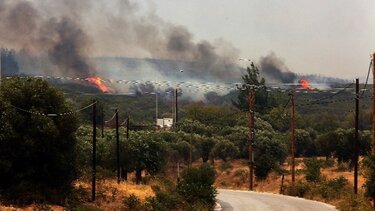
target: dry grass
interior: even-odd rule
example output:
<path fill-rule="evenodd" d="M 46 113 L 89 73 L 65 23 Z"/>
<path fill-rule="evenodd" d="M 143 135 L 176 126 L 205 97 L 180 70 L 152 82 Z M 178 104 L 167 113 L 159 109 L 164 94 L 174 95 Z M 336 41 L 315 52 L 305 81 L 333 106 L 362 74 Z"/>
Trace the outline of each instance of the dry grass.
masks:
<path fill-rule="evenodd" d="M 217 178 L 215 184 L 215 186 L 219 188 L 238 189 L 247 190 L 249 185 L 249 171 L 247 163 L 245 160 L 235 160 L 231 161 L 232 168 L 224 171 L 220 171 L 220 166 L 223 162 L 218 160 L 214 164 L 215 168 L 217 172 Z M 254 180 L 254 189 L 257 191 L 264 192 L 279 193 L 280 188 L 281 184 L 281 176 L 274 173 L 271 173 L 267 179 L 262 181 L 258 180 Z M 349 182 L 349 185 L 353 186 L 354 176 L 354 171 L 338 171 L 337 166 L 333 166 L 333 167 L 322 169 L 322 176 L 328 179 L 336 178 L 342 176 L 346 178 Z M 358 187 L 361 189 L 366 179 L 361 175 L 361 171 L 360 170 L 358 177 Z M 296 166 L 296 170 L 302 170 L 304 166 L 301 158 L 296 159 L 298 165 Z M 296 175 L 296 181 L 305 181 L 304 174 L 298 173 Z M 291 176 L 287 174 L 284 178 L 284 185 L 290 184 L 291 180 Z M 290 166 L 286 163 L 284 163 L 283 168 L 289 171 Z"/>
<path fill-rule="evenodd" d="M 154 196 L 154 192 L 152 190 L 150 185 L 136 185 L 132 183 L 128 182 L 122 182 L 119 184 L 117 184 L 117 180 L 113 179 L 109 179 L 107 180 L 101 180 L 97 181 L 97 190 L 96 195 L 97 197 L 95 202 L 88 202 L 83 204 L 85 205 L 99 207 L 103 210 L 108 211 L 116 210 L 120 210 L 124 198 L 132 194 L 136 196 L 141 200 L 145 200 L 147 197 Z M 74 185 L 76 189 L 82 190 L 87 193 L 86 199 L 84 196 L 81 200 L 90 201 L 91 191 L 91 183 L 88 181 L 77 181 Z M 32 205 L 24 207 L 0 206 L 0 211 L 29 211 L 40 210 L 41 205 Z M 48 208 L 55 211 L 62 211 L 65 209 L 63 207 L 54 205 L 48 205 Z"/>
<path fill-rule="evenodd" d="M 40 205 L 32 205 L 24 207 L 18 207 L 18 208 L 10 206 L 1 206 L 0 204 L 0 210 L 3 211 L 31 211 L 40 210 Z M 53 206 L 49 206 L 50 209 L 54 211 L 63 211 L 64 209 L 63 207 L 54 205 Z"/>

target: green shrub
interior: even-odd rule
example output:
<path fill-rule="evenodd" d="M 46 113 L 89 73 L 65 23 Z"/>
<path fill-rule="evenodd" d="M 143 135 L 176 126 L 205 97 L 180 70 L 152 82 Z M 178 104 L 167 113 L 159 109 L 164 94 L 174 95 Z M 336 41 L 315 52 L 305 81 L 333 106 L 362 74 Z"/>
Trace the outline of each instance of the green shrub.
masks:
<path fill-rule="evenodd" d="M 271 170 L 273 169 L 276 164 L 276 162 L 274 158 L 270 156 L 262 156 L 257 159 L 256 159 L 254 164 L 255 164 L 254 172 L 257 179 L 263 180 L 266 179 Z"/>
<path fill-rule="evenodd" d="M 310 191 L 311 188 L 310 187 L 307 183 L 301 183 L 299 182 L 287 187 L 286 190 L 287 195 L 302 197 L 304 197 L 308 191 Z"/>
<path fill-rule="evenodd" d="M 308 158 L 310 159 L 305 159 L 304 162 L 306 168 L 305 169 L 305 176 L 307 181 L 312 182 L 316 182 L 320 180 L 321 174 L 320 169 L 322 166 L 322 165 L 321 161 L 320 161 L 315 158 Z"/>
<path fill-rule="evenodd" d="M 123 205 L 126 211 L 127 210 L 139 210 L 141 207 L 141 202 L 139 198 L 133 194 L 132 194 L 127 197 L 123 199 Z"/>
<path fill-rule="evenodd" d="M 334 166 L 335 162 L 335 160 L 331 158 L 328 159 L 323 162 L 323 166 L 321 167 L 325 168 L 329 168 Z"/>
<path fill-rule="evenodd" d="M 373 209 L 369 201 L 363 195 L 359 194 L 357 195 L 353 194 L 349 194 L 349 195 L 342 198 L 337 207 L 339 211 L 366 211 L 373 210 Z"/>
<path fill-rule="evenodd" d="M 213 168 L 208 164 L 204 164 L 197 168 L 191 168 L 185 169 L 182 175 L 182 179 L 180 183 L 179 183 L 177 187 L 177 191 L 183 198 L 186 202 L 188 206 L 192 206 L 197 203 L 201 203 L 207 205 L 208 208 L 212 208 L 215 204 L 216 199 L 215 198 L 217 193 L 215 188 L 213 186 L 215 179 L 215 172 Z"/>
<path fill-rule="evenodd" d="M 335 191 L 339 193 L 339 192 L 343 190 L 344 187 L 348 184 L 348 180 L 343 176 L 339 176 L 341 177 L 335 178 L 333 179 L 328 181 L 328 186 L 332 188 Z"/>
<path fill-rule="evenodd" d="M 375 173 L 374 175 L 375 169 L 375 155 L 370 155 L 366 157 L 365 158 L 362 162 L 362 166 L 364 170 L 364 175 L 366 179 L 364 186 L 366 190 L 366 196 L 372 198 L 374 198 L 375 196 Z"/>
<path fill-rule="evenodd" d="M 233 167 L 230 162 L 226 161 L 228 162 L 223 162 L 220 166 L 220 170 L 223 171 L 229 170 L 233 168 Z"/>

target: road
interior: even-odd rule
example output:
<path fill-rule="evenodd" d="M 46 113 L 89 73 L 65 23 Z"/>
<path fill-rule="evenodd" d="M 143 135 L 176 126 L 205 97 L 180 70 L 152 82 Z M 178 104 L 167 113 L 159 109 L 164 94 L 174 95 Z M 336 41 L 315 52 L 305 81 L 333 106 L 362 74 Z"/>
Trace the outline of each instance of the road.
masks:
<path fill-rule="evenodd" d="M 223 211 L 274 211 L 301 211 L 299 210 L 308 211 L 332 211 L 336 210 L 334 206 L 330 205 L 320 202 L 294 197 L 282 195 L 273 194 L 269 193 L 260 193 L 256 192 L 244 191 L 230 190 L 218 189 L 218 197 L 217 195 L 218 203 L 220 204 Z"/>

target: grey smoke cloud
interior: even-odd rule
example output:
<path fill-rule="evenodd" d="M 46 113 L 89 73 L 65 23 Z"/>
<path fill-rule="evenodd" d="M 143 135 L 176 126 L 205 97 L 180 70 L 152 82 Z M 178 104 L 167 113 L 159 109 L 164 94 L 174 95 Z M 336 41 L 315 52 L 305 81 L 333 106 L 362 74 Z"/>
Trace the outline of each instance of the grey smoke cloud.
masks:
<path fill-rule="evenodd" d="M 36 0 L 32 1 L 20 0 L 0 0 L 0 17 L 2 21 L 0 25 L 1 34 L 0 41 L 5 47 L 18 49 L 30 53 L 30 57 L 35 57 L 35 54 L 39 54 L 50 59 L 46 63 L 45 71 L 62 75 L 84 77 L 96 73 L 95 66 L 91 63 L 89 58 L 96 56 L 125 56 L 141 58 L 149 58 L 173 60 L 177 63 L 190 63 L 184 66 L 190 69 L 184 77 L 198 78 L 203 80 L 218 81 L 227 80 L 234 81 L 240 79 L 241 72 L 236 63 L 239 56 L 239 50 L 223 40 L 218 40 L 211 42 L 204 40 L 195 40 L 193 35 L 186 27 L 174 24 L 163 20 L 152 11 L 142 11 L 141 6 L 134 1 L 126 0 L 113 0 L 106 2 L 95 2 L 87 0 L 78 1 L 70 0 L 53 1 L 49 0 Z M 24 62 L 32 59 L 23 59 Z M 123 71 L 128 71 L 126 66 Z"/>
<path fill-rule="evenodd" d="M 47 57 L 51 63 L 56 68 L 50 68 L 49 71 L 50 74 L 57 70 L 62 75 L 74 77 L 86 77 L 95 73 L 95 69 L 90 64 L 88 56 L 86 52 L 89 48 L 90 44 L 88 36 L 82 29 L 78 21 L 70 18 L 69 13 L 62 17 L 45 16 L 41 11 L 39 11 L 31 1 L 17 0 L 12 1 L 8 0 L 0 0 L 0 16 L 1 20 L 0 27 L 1 32 L 0 39 L 2 45 L 8 48 L 15 48 L 22 51 L 24 56 L 35 57 L 35 54 Z M 25 62 L 28 59 L 20 59 Z"/>
<path fill-rule="evenodd" d="M 298 75 L 293 72 L 291 72 L 285 64 L 283 60 L 276 56 L 276 54 L 272 52 L 272 53 L 268 54 L 267 56 L 261 57 L 259 62 L 260 64 L 261 74 L 265 74 L 264 75 L 268 80 L 268 82 L 274 82 L 291 83 L 296 82 Z"/>

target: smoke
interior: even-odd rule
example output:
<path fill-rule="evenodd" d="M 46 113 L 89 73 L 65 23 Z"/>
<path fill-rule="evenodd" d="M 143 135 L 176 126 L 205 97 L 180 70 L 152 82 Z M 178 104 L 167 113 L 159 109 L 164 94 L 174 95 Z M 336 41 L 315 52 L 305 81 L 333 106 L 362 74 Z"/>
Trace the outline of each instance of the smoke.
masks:
<path fill-rule="evenodd" d="M 101 1 L 97 2 L 86 0 L 81 1 L 69 0 L 54 1 L 48 0 L 36 0 L 32 1 L 20 0 L 0 0 L 0 28 L 2 32 L 0 36 L 0 42 L 8 48 L 14 48 L 23 52 L 23 56 L 31 58 L 22 58 L 21 71 L 26 70 L 33 66 L 41 67 L 45 74 L 51 74 L 75 77 L 86 77 L 97 72 L 91 58 L 100 56 L 115 57 L 123 56 L 137 58 L 165 59 L 175 61 L 176 65 L 175 70 L 181 69 L 180 65 L 188 69 L 183 77 L 211 81 L 236 81 L 240 79 L 241 72 L 236 63 L 240 52 L 231 44 L 220 39 L 210 42 L 206 40 L 195 40 L 194 36 L 186 27 L 168 22 L 158 17 L 152 9 L 148 11 L 145 7 L 152 7 L 151 3 L 141 6 L 137 1 L 121 0 Z M 48 60 L 42 60 L 43 65 L 28 64 L 37 55 Z M 133 72 L 131 68 L 124 66 L 122 72 Z M 165 75 L 174 75 L 172 70 L 168 73 L 158 73 Z M 118 76 L 112 73 L 112 77 L 116 78 Z M 108 64 L 107 69 L 113 69 Z M 157 68 L 154 72 L 161 72 Z"/>
<path fill-rule="evenodd" d="M 0 27 L 1 32 L 0 39 L 1 43 L 7 47 L 14 48 L 22 51 L 23 57 L 29 57 L 36 58 L 36 54 L 48 58 L 48 62 L 54 66 L 45 71 L 51 75 L 61 75 L 73 77 L 86 77 L 95 73 L 95 69 L 90 64 L 87 54 L 90 44 L 88 36 L 81 28 L 79 21 L 73 20 L 69 14 L 62 17 L 45 16 L 42 12 L 38 10 L 32 2 L 22 0 L 0 0 L 0 16 L 1 20 Z M 30 63 L 21 64 L 23 69 L 28 69 L 27 66 Z M 24 58 L 20 61 L 30 61 L 30 59 Z M 50 65 L 45 66 L 50 67 Z"/>
<path fill-rule="evenodd" d="M 279 82 L 284 83 L 291 83 L 296 82 L 297 76 L 298 75 L 292 72 L 291 72 L 285 64 L 284 61 L 277 57 L 275 53 L 271 52 L 271 53 L 264 57 L 260 57 L 260 66 L 261 72 L 266 78 L 268 82 L 275 83 Z"/>

